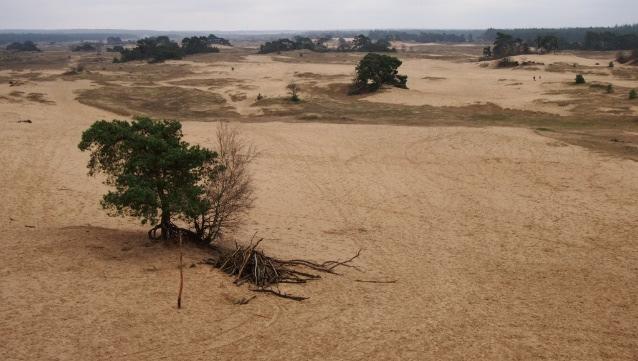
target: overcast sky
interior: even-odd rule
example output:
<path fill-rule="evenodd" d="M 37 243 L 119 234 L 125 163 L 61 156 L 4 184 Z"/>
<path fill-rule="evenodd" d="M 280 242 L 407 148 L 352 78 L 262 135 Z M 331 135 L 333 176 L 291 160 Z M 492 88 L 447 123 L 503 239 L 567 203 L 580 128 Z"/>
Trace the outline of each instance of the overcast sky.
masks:
<path fill-rule="evenodd" d="M 399 28 L 461 29 L 498 27 L 551 27 L 612 25 L 638 22 L 638 0 L 388 0 L 382 1 L 364 0 L 140 0 L 0 0 L 0 29 L 68 29 L 73 28 L 104 29 L 193 30 L 308 30 L 374 28 Z"/>

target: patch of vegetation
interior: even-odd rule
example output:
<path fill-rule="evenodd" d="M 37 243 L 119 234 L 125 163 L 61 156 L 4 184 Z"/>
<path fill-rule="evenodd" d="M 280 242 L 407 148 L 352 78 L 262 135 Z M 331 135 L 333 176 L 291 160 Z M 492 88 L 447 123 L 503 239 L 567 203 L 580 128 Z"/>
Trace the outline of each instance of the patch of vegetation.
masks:
<path fill-rule="evenodd" d="M 183 39 L 181 49 L 185 55 L 189 55 L 201 53 L 215 53 L 219 52 L 219 48 L 211 47 L 208 37 L 202 36 L 200 37 L 194 36 L 192 37 Z"/>
<path fill-rule="evenodd" d="M 367 92 L 373 92 L 378 90 L 382 85 L 386 84 L 405 89 L 407 89 L 407 75 L 398 75 L 398 68 L 403 64 L 398 58 L 386 55 L 373 53 L 369 53 L 360 61 L 356 68 L 356 76 L 348 94 L 361 94 Z"/>
<path fill-rule="evenodd" d="M 519 62 L 517 61 L 512 60 L 510 57 L 504 57 L 497 62 L 496 66 L 499 68 L 504 68 L 515 67 L 519 66 Z"/>
<path fill-rule="evenodd" d="M 629 99 L 632 100 L 638 98 L 638 94 L 636 90 L 635 89 L 631 89 L 629 93 Z"/>
<path fill-rule="evenodd" d="M 340 52 L 341 51 L 372 52 L 394 52 L 397 50 L 389 46 L 391 46 L 390 42 L 386 39 L 379 39 L 375 41 L 361 34 L 356 36 L 351 44 L 345 44 L 339 47 Z"/>
<path fill-rule="evenodd" d="M 513 56 L 521 54 L 528 54 L 530 49 L 528 43 L 519 38 L 514 38 L 510 35 L 504 33 L 498 32 L 495 39 L 494 44 L 491 50 L 484 49 L 484 56 L 491 54 L 491 57 L 496 58 L 500 58 Z"/>
<path fill-rule="evenodd" d="M 95 51 L 98 49 L 93 44 L 89 43 L 82 43 L 82 44 L 72 47 L 71 51 L 72 50 L 74 52 L 90 52 Z"/>
<path fill-rule="evenodd" d="M 170 39 L 166 36 L 159 36 L 157 37 L 150 37 L 138 40 L 136 48 L 130 49 L 124 49 L 121 53 L 121 57 L 118 62 L 125 62 L 139 60 L 146 60 L 151 63 L 160 62 L 171 59 L 180 59 L 183 57 L 183 53 L 178 44 Z"/>
<path fill-rule="evenodd" d="M 584 76 L 581 74 L 577 74 L 575 78 L 575 83 L 578 84 L 585 84 L 586 82 Z"/>
<path fill-rule="evenodd" d="M 79 94 L 78 99 L 81 103 L 110 111 L 122 115 L 128 116 L 141 114 L 166 119 L 178 119 L 197 121 L 213 121 L 229 117 L 237 117 L 233 107 L 229 106 L 221 95 L 214 93 L 197 89 L 189 89 L 178 87 L 141 87 L 107 86 L 103 87 L 85 90 Z"/>
<path fill-rule="evenodd" d="M 120 36 L 108 36 L 106 40 L 107 44 L 109 45 L 122 44 L 123 42 Z"/>
<path fill-rule="evenodd" d="M 638 64 L 638 49 L 637 49 L 635 50 L 634 50 L 630 53 L 623 52 L 619 52 L 616 57 L 616 61 L 620 63 L 621 64 Z"/>
<path fill-rule="evenodd" d="M 314 51 L 325 50 L 325 47 L 319 46 L 309 38 L 305 37 L 297 36 L 292 40 L 284 38 L 269 42 L 267 42 L 260 46 L 259 54 L 264 54 L 296 50 L 309 50 Z"/>
<path fill-rule="evenodd" d="M 21 43 L 19 42 L 14 42 L 10 44 L 6 47 L 6 50 L 10 51 L 19 52 L 40 52 L 41 50 L 36 46 L 34 42 L 28 40 Z"/>
<path fill-rule="evenodd" d="M 217 45 L 232 46 L 232 45 L 229 40 L 228 40 L 224 38 L 218 37 L 213 34 L 210 34 L 207 36 L 207 40 L 209 44 L 213 45 Z"/>

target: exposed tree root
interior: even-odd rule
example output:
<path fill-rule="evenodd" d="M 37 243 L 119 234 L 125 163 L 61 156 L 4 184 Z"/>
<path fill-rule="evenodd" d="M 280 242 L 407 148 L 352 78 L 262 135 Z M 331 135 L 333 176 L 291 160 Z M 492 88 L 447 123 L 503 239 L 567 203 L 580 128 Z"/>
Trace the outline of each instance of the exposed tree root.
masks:
<path fill-rule="evenodd" d="M 234 250 L 222 253 L 218 259 L 209 259 L 204 262 L 210 264 L 228 274 L 235 277 L 234 283 L 238 285 L 248 283 L 258 286 L 250 291 L 270 293 L 283 298 L 301 301 L 308 297 L 291 295 L 282 292 L 275 287 L 279 284 L 284 283 L 298 284 L 320 279 L 320 275 L 299 270 L 299 267 L 304 267 L 320 273 L 339 274 L 334 271 L 340 266 L 358 269 L 350 263 L 360 255 L 360 249 L 356 255 L 345 261 L 330 261 L 319 263 L 306 260 L 282 260 L 266 256 L 261 250 L 257 250 L 257 246 L 264 240 L 261 239 L 253 244 L 252 239 L 249 247 L 243 247 L 236 245 Z"/>

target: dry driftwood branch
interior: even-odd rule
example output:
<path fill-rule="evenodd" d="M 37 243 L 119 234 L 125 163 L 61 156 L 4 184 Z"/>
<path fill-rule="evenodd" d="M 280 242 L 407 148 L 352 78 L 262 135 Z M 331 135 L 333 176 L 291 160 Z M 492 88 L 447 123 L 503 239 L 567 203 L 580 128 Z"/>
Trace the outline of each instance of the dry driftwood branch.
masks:
<path fill-rule="evenodd" d="M 283 260 L 267 256 L 256 247 L 264 240 L 260 239 L 253 243 L 254 235 L 248 247 L 242 247 L 236 244 L 234 250 L 223 252 L 218 259 L 209 259 L 204 262 L 210 264 L 235 278 L 234 284 L 239 285 L 249 283 L 258 286 L 251 291 L 271 293 L 280 297 L 300 301 L 306 299 L 305 297 L 286 294 L 272 287 L 284 283 L 300 284 L 321 278 L 320 274 L 304 272 L 298 268 L 304 267 L 320 273 L 338 274 L 335 269 L 342 266 L 358 269 L 350 263 L 360 255 L 361 250 L 348 260 L 342 261 L 329 261 L 321 263 L 298 259 L 292 260 Z"/>

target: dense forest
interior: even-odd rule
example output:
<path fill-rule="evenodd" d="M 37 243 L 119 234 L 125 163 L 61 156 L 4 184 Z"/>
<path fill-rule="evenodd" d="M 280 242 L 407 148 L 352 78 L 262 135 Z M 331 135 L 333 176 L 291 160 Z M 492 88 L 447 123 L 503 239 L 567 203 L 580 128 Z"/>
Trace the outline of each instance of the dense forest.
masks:
<path fill-rule="evenodd" d="M 540 28 L 518 29 L 488 29 L 482 37 L 483 40 L 491 42 L 496 41 L 498 33 L 503 33 L 509 35 L 515 39 L 519 39 L 530 44 L 535 44 L 536 40 L 540 37 L 552 36 L 558 39 L 557 48 L 562 49 L 607 50 L 616 50 L 633 49 L 638 47 L 638 24 L 612 27 L 584 28 L 567 28 L 545 29 Z"/>

